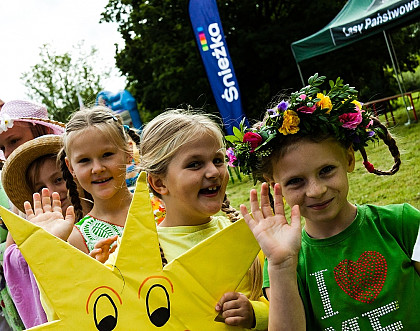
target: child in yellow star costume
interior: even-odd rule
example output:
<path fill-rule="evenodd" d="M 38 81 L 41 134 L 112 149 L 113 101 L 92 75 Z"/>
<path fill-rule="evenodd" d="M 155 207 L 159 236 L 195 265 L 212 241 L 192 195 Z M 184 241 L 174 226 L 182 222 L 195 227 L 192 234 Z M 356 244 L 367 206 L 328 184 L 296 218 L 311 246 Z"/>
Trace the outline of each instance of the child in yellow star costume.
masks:
<path fill-rule="evenodd" d="M 189 330 L 234 330 L 238 328 L 216 321 L 217 313 L 214 309 L 215 304 L 222 294 L 236 288 L 260 249 L 243 220 L 237 222 L 205 240 L 163 267 L 160 254 L 157 232 L 149 197 L 149 192 L 146 182 L 146 176 L 143 172 L 139 178 L 134 197 L 129 212 L 124 232 L 114 266 L 110 269 L 58 238 L 66 238 L 70 233 L 74 219 L 73 207 L 69 207 L 63 220 L 58 193 L 53 193 L 51 203 L 48 189 L 42 190 L 42 198 L 35 193 L 33 213 L 37 214 L 32 220 L 39 225 L 33 224 L 1 207 L 0 216 L 7 225 L 26 260 L 36 276 L 40 286 L 57 313 L 59 319 L 36 327 L 31 330 Z M 58 236 L 53 236 L 43 228 Z M 27 212 L 33 214 L 28 207 Z"/>
<path fill-rule="evenodd" d="M 157 228 L 163 259 L 171 262 L 207 238 L 232 224 L 231 220 L 223 216 L 214 216 L 221 209 L 232 213 L 232 208 L 228 206 L 225 192 L 228 180 L 228 172 L 226 168 L 224 138 L 219 126 L 209 117 L 199 113 L 177 110 L 170 110 L 156 117 L 143 128 L 139 150 L 141 156 L 140 168 L 148 173 L 148 182 L 154 194 L 164 201 L 166 208 L 166 217 Z M 267 329 L 268 319 L 268 302 L 263 298 L 261 288 L 261 261 L 257 258 L 239 286 L 222 295 L 215 308 L 226 324 L 261 330 Z M 106 264 L 115 265 L 115 256 L 111 255 Z M 220 270 L 220 266 L 216 263 L 208 270 Z M 107 255 L 102 253 L 99 260 L 103 261 Z M 238 239 L 235 245 L 242 245 L 241 240 Z M 233 248 L 226 245 L 225 250 L 229 251 Z M 202 264 L 207 262 L 203 256 Z M 196 266 L 197 271 L 203 267 Z M 212 272 L 207 277 L 212 278 Z"/>

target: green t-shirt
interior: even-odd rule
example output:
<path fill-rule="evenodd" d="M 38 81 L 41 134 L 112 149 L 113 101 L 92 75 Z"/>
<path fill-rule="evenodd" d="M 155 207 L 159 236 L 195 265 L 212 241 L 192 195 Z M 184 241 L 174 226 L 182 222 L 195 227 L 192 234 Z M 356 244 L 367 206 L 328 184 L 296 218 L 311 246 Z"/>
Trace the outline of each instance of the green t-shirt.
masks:
<path fill-rule="evenodd" d="M 341 233 L 326 239 L 312 239 L 302 230 L 302 247 L 299 255 L 298 270 L 298 282 L 300 294 L 304 303 L 308 330 L 384 330 L 401 330 L 417 330 L 420 325 L 420 277 L 415 270 L 411 258 L 420 223 L 420 211 L 408 204 L 381 206 L 367 205 L 357 206 L 357 216 L 351 225 Z M 270 287 L 266 264 L 264 270 L 264 287 Z"/>

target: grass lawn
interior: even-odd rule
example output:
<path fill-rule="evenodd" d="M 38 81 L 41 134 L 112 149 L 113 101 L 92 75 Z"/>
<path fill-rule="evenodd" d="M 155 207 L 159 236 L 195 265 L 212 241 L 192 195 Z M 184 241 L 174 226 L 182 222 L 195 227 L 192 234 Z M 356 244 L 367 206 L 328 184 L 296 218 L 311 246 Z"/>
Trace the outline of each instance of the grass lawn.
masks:
<path fill-rule="evenodd" d="M 382 205 L 407 202 L 420 209 L 420 123 L 413 123 L 410 125 L 404 125 L 407 121 L 407 112 L 401 108 L 394 113 L 397 124 L 390 128 L 392 134 L 396 139 L 401 155 L 402 164 L 399 171 L 394 176 L 379 176 L 368 173 L 363 166 L 360 153 L 356 151 L 356 166 L 354 172 L 349 174 L 350 189 L 349 194 L 349 201 L 353 203 L 362 204 L 370 203 L 371 204 Z M 239 210 L 239 206 L 242 202 L 249 208 L 249 190 L 254 187 L 252 178 L 242 175 L 242 181 L 238 180 L 235 174 L 233 174 L 234 184 L 230 181 L 227 188 L 227 194 L 232 206 Z M 393 164 L 393 160 L 385 145 L 381 142 L 380 144 L 370 145 L 366 149 L 369 160 L 377 169 L 388 170 Z M 286 205 L 286 215 L 290 215 L 289 209 Z M 417 110 L 418 117 L 420 115 L 420 106 Z M 385 123 L 384 115 L 379 118 Z M 257 190 L 259 190 L 260 184 L 256 184 Z M 394 125 L 391 120 L 390 125 Z M 413 116 L 412 111 L 409 115 Z"/>

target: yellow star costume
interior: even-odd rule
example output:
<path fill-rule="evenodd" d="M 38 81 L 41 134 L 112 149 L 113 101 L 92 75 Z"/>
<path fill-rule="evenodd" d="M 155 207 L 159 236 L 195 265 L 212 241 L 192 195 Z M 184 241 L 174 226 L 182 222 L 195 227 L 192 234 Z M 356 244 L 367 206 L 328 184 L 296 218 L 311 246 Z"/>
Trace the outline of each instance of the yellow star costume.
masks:
<path fill-rule="evenodd" d="M 60 319 L 31 329 L 32 330 L 158 330 L 238 330 L 221 322 L 216 322 L 217 313 L 214 306 L 225 292 L 234 291 L 249 268 L 260 249 L 252 234 L 242 219 L 197 245 L 162 268 L 157 233 L 144 172 L 139 177 L 136 190 L 128 215 L 115 266 L 112 270 L 37 226 L 2 208 L 0 214 L 36 277 L 38 282 Z"/>

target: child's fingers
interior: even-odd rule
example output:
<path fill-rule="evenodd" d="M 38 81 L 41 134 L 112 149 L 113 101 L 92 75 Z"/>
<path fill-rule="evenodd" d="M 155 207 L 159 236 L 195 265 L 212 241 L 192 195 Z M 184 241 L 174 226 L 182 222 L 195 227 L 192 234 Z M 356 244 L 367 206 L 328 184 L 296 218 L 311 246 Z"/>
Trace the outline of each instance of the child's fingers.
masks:
<path fill-rule="evenodd" d="M 101 253 L 101 249 L 99 248 L 93 248 L 95 249 L 91 249 L 93 250 L 89 252 L 89 256 L 96 259 L 97 255 Z"/>
<path fill-rule="evenodd" d="M 240 294 L 241 293 L 233 292 L 228 292 L 224 294 L 216 305 L 215 309 L 217 310 L 215 311 L 221 311 L 226 310 L 224 307 L 227 301 L 236 300 Z"/>
<path fill-rule="evenodd" d="M 101 248 L 107 246 L 109 248 L 112 244 L 113 243 L 118 239 L 118 235 L 115 235 L 110 237 L 102 239 L 95 243 L 94 248 Z"/>
<path fill-rule="evenodd" d="M 43 188 L 41 194 L 41 199 L 42 207 L 44 211 L 45 212 L 50 211 L 52 210 L 50 194 L 49 190 L 47 188 Z"/>
<path fill-rule="evenodd" d="M 55 192 L 53 192 L 52 195 L 52 211 L 56 211 L 61 212 L 61 202 L 59 193 Z"/>
<path fill-rule="evenodd" d="M 261 188 L 261 209 L 262 213 L 265 218 L 272 216 L 273 214 L 270 204 L 269 195 L 269 188 L 267 183 L 262 183 Z"/>
<path fill-rule="evenodd" d="M 109 254 L 113 253 L 114 252 L 115 252 L 117 245 L 113 245 L 109 251 Z"/>
<path fill-rule="evenodd" d="M 242 326 L 244 318 L 243 316 L 238 316 L 238 314 L 234 312 L 230 311 L 229 311 L 225 313 L 229 313 L 233 316 L 227 316 L 225 319 L 225 324 L 232 326 Z"/>
<path fill-rule="evenodd" d="M 276 183 L 274 186 L 274 208 L 275 214 L 279 214 L 284 216 L 284 205 L 283 198 L 281 190 L 280 184 Z"/>
<path fill-rule="evenodd" d="M 38 193 L 34 193 L 33 196 L 33 208 L 35 216 L 40 215 L 38 214 L 43 214 L 44 212 L 42 208 L 42 202 L 41 195 Z"/>
<path fill-rule="evenodd" d="M 74 206 L 70 206 L 66 209 L 66 213 L 65 220 L 71 223 L 72 224 L 74 224 L 75 220 Z"/>
<path fill-rule="evenodd" d="M 35 215 L 30 202 L 29 201 L 25 201 L 24 204 L 24 210 L 28 220 L 32 219 Z"/>
<path fill-rule="evenodd" d="M 262 215 L 259 204 L 257 192 L 254 188 L 250 192 L 250 203 L 251 211 L 253 215 L 254 219 L 261 218 L 262 216 Z"/>
<path fill-rule="evenodd" d="M 290 225 L 293 227 L 297 227 L 300 228 L 301 226 L 301 219 L 300 210 L 298 205 L 294 205 L 291 210 L 291 221 Z"/>
<path fill-rule="evenodd" d="M 258 224 L 256 220 L 254 220 L 252 216 L 248 213 L 247 207 L 243 204 L 241 204 L 240 207 L 240 211 L 245 221 L 252 232 L 254 232 L 254 229 L 257 225 Z"/>

